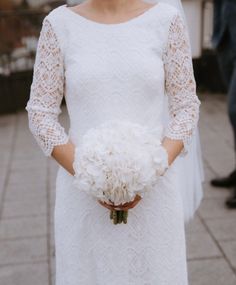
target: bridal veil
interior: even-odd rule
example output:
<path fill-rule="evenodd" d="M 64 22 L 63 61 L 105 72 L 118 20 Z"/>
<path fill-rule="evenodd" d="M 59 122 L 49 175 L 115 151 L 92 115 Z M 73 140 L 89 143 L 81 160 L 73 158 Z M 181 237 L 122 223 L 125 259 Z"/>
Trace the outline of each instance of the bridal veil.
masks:
<path fill-rule="evenodd" d="M 205 178 L 203 164 L 201 145 L 200 140 L 200 136 L 198 126 L 193 135 L 191 143 L 188 150 L 188 154 L 185 156 L 179 156 L 175 162 L 178 175 L 178 186 L 182 197 L 184 210 L 185 222 L 187 223 L 193 216 L 195 212 L 198 208 L 203 197 L 203 189 L 202 184 Z M 188 28 L 183 6 L 180 0 L 145 0 L 145 2 L 150 3 L 155 3 L 162 2 L 173 6 L 179 10 L 186 24 L 187 29 Z M 168 103 L 166 98 L 165 119 L 165 123 L 167 123 L 169 118 L 168 113 Z"/>

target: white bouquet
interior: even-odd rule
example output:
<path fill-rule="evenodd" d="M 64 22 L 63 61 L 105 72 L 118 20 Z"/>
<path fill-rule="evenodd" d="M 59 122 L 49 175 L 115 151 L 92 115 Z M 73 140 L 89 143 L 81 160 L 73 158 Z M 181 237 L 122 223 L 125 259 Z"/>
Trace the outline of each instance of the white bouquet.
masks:
<path fill-rule="evenodd" d="M 140 195 L 143 198 L 146 192 L 150 191 L 153 185 L 157 182 L 158 176 L 163 175 L 168 167 L 168 157 L 167 152 L 161 144 L 160 138 L 153 135 L 147 127 L 126 121 L 112 120 L 104 123 L 96 128 L 92 128 L 87 131 L 83 137 L 80 146 L 75 147 L 75 154 L 73 166 L 75 172 L 74 181 L 75 186 L 93 196 L 97 199 L 108 204 L 118 205 L 133 201 L 136 195 Z M 127 224 L 128 211 L 119 211 L 111 211 L 110 216 L 115 224 L 123 222 Z"/>

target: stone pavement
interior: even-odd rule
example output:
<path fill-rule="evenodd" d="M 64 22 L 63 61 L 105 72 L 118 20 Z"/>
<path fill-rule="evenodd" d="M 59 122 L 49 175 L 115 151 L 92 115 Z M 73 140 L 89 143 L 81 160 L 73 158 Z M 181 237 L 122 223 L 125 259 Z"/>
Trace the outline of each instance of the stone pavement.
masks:
<path fill-rule="evenodd" d="M 0 285 L 54 285 L 54 254 L 53 215 L 55 192 L 55 177 L 57 169 L 56 163 L 51 159 L 46 159 L 36 143 L 28 129 L 27 113 L 23 111 L 15 115 L 8 115 L 0 117 Z M 225 209 L 224 202 L 229 193 L 227 189 L 214 189 L 210 187 L 208 181 L 213 177 L 227 174 L 234 167 L 234 157 L 232 133 L 226 113 L 226 97 L 222 95 L 205 95 L 201 94 L 201 107 L 200 130 L 206 179 L 204 183 L 205 195 L 200 208 L 194 220 L 186 228 L 189 273 L 190 285 L 236 285 L 236 212 Z M 65 108 L 60 120 L 64 125 L 68 124 Z"/>

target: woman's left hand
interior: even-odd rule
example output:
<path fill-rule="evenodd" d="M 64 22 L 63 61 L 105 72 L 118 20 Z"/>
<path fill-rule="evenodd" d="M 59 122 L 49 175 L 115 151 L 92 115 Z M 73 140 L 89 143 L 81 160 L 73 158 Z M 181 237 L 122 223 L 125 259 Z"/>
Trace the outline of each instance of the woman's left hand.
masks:
<path fill-rule="evenodd" d="M 100 201 L 102 200 L 98 200 L 99 203 L 103 206 L 110 210 L 121 210 L 126 211 L 130 209 L 135 207 L 140 201 L 142 199 L 140 195 L 136 195 L 134 200 L 130 202 L 128 202 L 124 204 L 114 205 L 114 203 L 108 204 L 105 202 Z"/>

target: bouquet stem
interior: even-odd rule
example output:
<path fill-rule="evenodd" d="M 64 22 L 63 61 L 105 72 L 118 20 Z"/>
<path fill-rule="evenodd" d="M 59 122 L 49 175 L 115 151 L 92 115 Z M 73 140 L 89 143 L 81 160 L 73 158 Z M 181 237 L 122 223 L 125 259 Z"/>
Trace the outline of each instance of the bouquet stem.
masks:
<path fill-rule="evenodd" d="M 113 224 L 119 224 L 123 222 L 123 223 L 127 224 L 128 210 L 127 211 L 123 210 L 110 210 L 110 219 L 113 220 Z"/>

